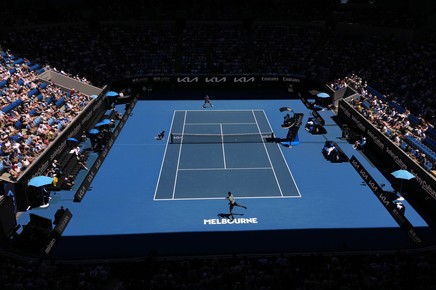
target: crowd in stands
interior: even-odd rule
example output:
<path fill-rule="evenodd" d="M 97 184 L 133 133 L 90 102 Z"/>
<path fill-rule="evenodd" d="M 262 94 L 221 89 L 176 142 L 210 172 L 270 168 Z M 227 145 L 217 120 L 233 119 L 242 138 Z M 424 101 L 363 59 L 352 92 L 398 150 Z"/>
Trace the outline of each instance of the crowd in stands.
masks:
<path fill-rule="evenodd" d="M 186 21 L 179 21 L 177 17 L 162 17 L 166 21 L 134 21 L 129 18 L 123 22 L 107 21 L 43 26 L 6 30 L 0 45 L 35 61 L 72 74 L 84 76 L 94 84 L 100 87 L 117 80 L 146 75 L 191 74 L 266 74 L 276 75 L 296 74 L 315 79 L 331 80 L 354 72 L 366 80 L 389 98 L 408 108 L 415 115 L 421 114 L 431 123 L 436 122 L 435 101 L 431 93 L 435 91 L 434 57 L 432 53 L 436 48 L 436 37 L 416 38 L 412 40 L 366 34 L 344 35 L 332 30 L 326 30 L 326 25 L 315 22 L 296 22 L 291 16 L 284 21 L 269 21 L 253 18 L 248 21 L 242 16 L 239 20 L 223 22 L 211 17 L 210 21 L 199 16 L 202 21 L 189 21 L 190 9 L 185 14 Z M 160 11 L 165 4 L 151 6 Z"/>
<path fill-rule="evenodd" d="M 252 33 L 254 62 L 255 72 L 260 72 L 271 75 L 278 74 L 296 74 L 300 72 L 305 65 L 306 59 L 313 49 L 319 49 L 317 46 L 322 37 L 322 30 L 318 28 L 305 27 L 301 27 L 287 23 L 263 22 L 253 23 Z"/>
<path fill-rule="evenodd" d="M 100 87 L 111 83 L 115 80 L 146 74 L 171 74 L 175 72 L 175 65 L 176 25 L 172 24 L 161 23 L 145 25 L 147 24 L 128 23 L 130 24 L 102 26 L 98 28 L 98 31 L 90 30 L 88 26 L 67 25 L 32 28 L 33 31 L 9 32 L 9 39 L 13 41 L 6 46 L 12 51 L 17 51 L 29 57 L 35 62 L 47 64 L 54 69 L 67 72 L 73 76 L 84 76 L 86 80 L 91 80 L 93 85 Z"/>
<path fill-rule="evenodd" d="M 75 91 L 65 91 L 49 83 L 37 81 L 38 68 L 32 66 L 39 63 L 84 82 L 102 86 L 116 80 L 142 75 L 193 74 L 301 74 L 314 79 L 334 80 L 332 88 L 353 85 L 363 97 L 355 106 L 400 146 L 408 133 L 421 142 L 428 138 L 427 127 L 434 127 L 436 121 L 435 100 L 432 94 L 436 91 L 435 66 L 436 37 L 427 37 L 423 40 L 404 41 L 388 38 L 337 35 L 330 24 L 342 22 L 401 28 L 417 28 L 425 18 L 422 11 L 409 14 L 413 1 L 402 1 L 395 13 L 388 13 L 376 5 L 364 9 L 342 6 L 332 13 L 329 9 L 330 1 L 288 1 L 284 0 L 224 1 L 208 0 L 207 10 L 198 1 L 143 1 L 135 6 L 128 0 L 123 2 L 109 1 L 76 1 L 81 9 L 72 9 L 68 6 L 56 5 L 28 8 L 20 2 L 7 1 L 0 10 L 1 32 L 0 46 L 24 57 L 20 60 L 5 50 L 0 57 L 0 120 L 1 166 L 15 179 L 29 166 L 90 101 L 87 96 Z M 149 260 L 138 262 L 71 265 L 47 261 L 23 262 L 3 259 L 0 263 L 0 285 L 10 289 L 322 289 L 435 289 L 436 259 L 434 250 L 423 253 L 376 254 L 333 256 L 293 256 L 217 258 L 213 259 Z M 338 79 L 352 72 L 357 74 L 405 110 L 390 107 L 367 91 L 365 82 L 351 78 Z M 295 22 L 322 21 L 328 25 L 298 26 Z M 408 122 L 409 112 L 418 118 L 418 127 Z M 68 174 L 66 184 L 72 186 L 75 180 Z M 418 163 L 427 164 L 421 155 L 416 155 Z M 54 175 L 57 164 L 50 168 Z"/>
<path fill-rule="evenodd" d="M 281 21 L 291 19 L 295 21 L 342 21 L 348 23 L 359 23 L 369 25 L 390 27 L 414 28 L 425 22 L 427 15 L 432 12 L 431 3 L 421 3 L 417 5 L 409 1 L 381 0 L 290 0 L 258 0 L 242 1 L 222 0 L 218 1 L 212 0 L 197 1 L 191 0 L 176 1 L 162 0 L 158 2 L 149 0 L 139 2 L 132 0 L 119 1 L 113 0 L 85 2 L 72 0 L 52 5 L 41 5 L 37 2 L 29 0 L 23 0 L 18 3 L 12 2 L 6 2 L 0 12 L 0 19 L 12 25 L 21 24 L 47 24 L 63 22 L 91 21 L 96 20 L 101 21 L 110 19 L 115 21 L 130 19 L 152 21 L 158 21 L 173 20 L 179 18 L 201 21 L 214 19 L 219 21 L 228 20 L 253 19 L 265 21 Z M 15 10 L 20 10 L 20 18 L 15 17 Z M 341 3 L 348 3 L 342 6 Z"/>
<path fill-rule="evenodd" d="M 1 52 L 0 60 L 0 152 L 1 170 L 10 174 L 10 179 L 17 179 L 30 165 L 56 138 L 59 134 L 87 105 L 90 101 L 89 97 L 73 90 L 67 91 L 53 84 L 40 81 L 37 77 L 44 69 L 24 58 L 18 58 L 7 52 Z"/>
<path fill-rule="evenodd" d="M 181 37 L 182 37 L 180 53 L 180 71 L 195 74 L 242 74 L 247 71 L 251 71 L 247 49 L 248 39 L 243 26 L 241 22 L 235 24 L 231 23 L 224 23 L 220 25 L 200 23 L 187 23 Z"/>
<path fill-rule="evenodd" d="M 74 264 L 42 260 L 25 262 L 17 262 L 5 259 L 0 264 L 1 269 L 0 284 L 10 290 L 33 289 L 113 289 L 117 290 L 142 289 L 202 289 L 206 290 L 237 289 L 257 290 L 280 289 L 435 289 L 436 283 L 433 278 L 436 274 L 436 256 L 433 250 L 415 253 L 396 252 L 396 253 L 343 255 L 339 254 L 321 255 L 290 255 L 286 254 L 224 257 L 219 258 L 209 257 L 185 259 L 157 259 L 151 255 L 140 261 L 109 262 Z"/>
<path fill-rule="evenodd" d="M 377 37 L 365 38 L 353 38 L 338 42 L 333 38 L 327 38 L 322 49 L 316 50 L 307 64 L 309 68 L 317 65 L 330 72 L 329 80 L 340 79 L 353 73 L 360 77 L 373 87 L 386 96 L 389 101 L 395 101 L 403 107 L 408 109 L 416 116 L 421 115 L 429 122 L 434 125 L 436 121 L 436 101 L 432 94 L 436 91 L 434 66 L 436 67 L 434 58 L 432 55 L 436 48 L 436 37 L 430 35 L 425 40 L 399 41 Z M 307 74 L 315 75 L 308 70 Z"/>
<path fill-rule="evenodd" d="M 390 100 L 384 96 L 376 93 L 372 93 L 368 86 L 367 82 L 357 75 L 352 74 L 344 78 L 336 80 L 329 85 L 334 89 L 338 90 L 349 85 L 359 93 L 359 98 L 354 98 L 350 100 L 354 108 L 366 118 L 377 128 L 394 143 L 405 151 L 413 159 L 426 170 L 430 171 L 436 169 L 436 132 L 433 124 L 424 119 L 422 115 L 414 116 L 409 109 L 401 107 L 397 102 Z"/>
<path fill-rule="evenodd" d="M 201 73 L 214 74 L 300 74 L 311 78 L 328 80 L 354 72 L 370 82 L 377 85 L 384 93 L 397 99 L 399 103 L 407 102 L 410 109 L 429 110 L 419 100 L 426 99 L 431 102 L 430 97 L 434 87 L 434 74 L 432 70 L 434 63 L 431 52 L 435 49 L 436 42 L 434 37 L 410 42 L 376 37 L 348 37 L 326 32 L 323 26 L 313 26 L 297 25 L 292 22 L 281 23 L 275 22 L 252 22 L 246 26 L 243 21 L 227 23 L 212 22 L 204 23 L 188 22 L 181 24 L 175 21 L 163 22 L 155 22 L 102 23 L 94 28 L 87 25 L 44 26 L 25 30 L 8 31 L 6 36 L 2 41 L 2 46 L 28 57 L 38 63 L 43 63 L 72 74 L 85 76 L 99 87 L 117 80 L 142 75 L 197 74 Z"/>

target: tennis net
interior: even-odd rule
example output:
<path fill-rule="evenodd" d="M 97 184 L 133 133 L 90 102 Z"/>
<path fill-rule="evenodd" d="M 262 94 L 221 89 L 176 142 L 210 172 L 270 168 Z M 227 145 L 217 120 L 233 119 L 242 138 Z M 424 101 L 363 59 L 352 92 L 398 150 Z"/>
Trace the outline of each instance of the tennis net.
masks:
<path fill-rule="evenodd" d="M 177 144 L 182 144 L 221 143 L 258 143 L 271 142 L 274 140 L 274 136 L 273 132 L 261 132 L 257 133 L 249 133 L 227 134 L 204 134 L 182 133 L 170 133 L 170 143 Z"/>

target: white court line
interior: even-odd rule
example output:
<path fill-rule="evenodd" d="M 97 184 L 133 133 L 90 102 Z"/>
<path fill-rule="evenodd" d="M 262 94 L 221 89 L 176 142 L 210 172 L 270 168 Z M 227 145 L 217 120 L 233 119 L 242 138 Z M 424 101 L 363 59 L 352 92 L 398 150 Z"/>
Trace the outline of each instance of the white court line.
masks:
<path fill-rule="evenodd" d="M 211 112 L 222 112 L 220 111 L 227 112 L 237 112 L 241 111 L 246 112 L 261 111 L 265 111 L 262 109 L 255 109 L 257 110 L 249 109 L 240 109 L 218 110 L 214 109 L 213 111 L 207 110 L 197 109 L 199 110 L 175 110 L 177 113 L 177 111 L 186 112 L 206 112 L 204 113 Z"/>
<path fill-rule="evenodd" d="M 271 161 L 268 151 L 266 151 L 269 160 L 272 167 L 246 168 L 204 168 L 180 169 L 179 167 L 182 145 L 180 144 L 178 161 L 177 162 L 177 166 L 172 198 L 158 199 L 156 198 L 160 179 L 165 159 L 168 146 L 169 138 L 167 138 L 167 145 L 165 149 L 164 156 L 162 162 L 161 167 L 153 200 L 160 201 L 188 200 L 220 200 L 223 198 L 175 198 L 175 191 L 178 171 L 201 170 L 254 170 L 261 169 L 270 170 L 272 169 L 277 182 L 277 178 L 273 167 Z M 280 190 L 281 196 L 267 196 L 245 197 L 238 197 L 238 199 L 257 199 L 262 198 L 266 199 L 277 198 L 300 198 L 301 194 L 290 169 L 288 165 L 284 156 L 283 152 L 277 143 L 278 150 L 279 150 L 291 176 L 298 193 L 298 196 L 283 196 L 279 183 L 278 185 Z M 224 123 L 227 124 L 256 124 L 260 133 L 260 129 L 255 116 L 253 112 L 263 112 L 272 133 L 272 127 L 266 115 L 264 110 L 213 110 L 216 111 L 245 111 L 252 112 L 255 119 L 257 123 Z M 173 119 L 171 123 L 170 131 L 171 133 L 174 122 L 176 112 L 185 112 L 184 123 L 186 120 L 187 116 L 187 112 L 193 111 L 194 112 L 205 112 L 202 110 L 175 110 L 173 113 Z M 182 133 L 184 133 L 186 123 L 185 122 L 183 128 Z M 191 125 L 195 124 L 196 125 L 200 123 L 192 123 Z M 210 124 L 216 125 L 217 123 Z M 265 151 L 266 147 L 264 143 Z"/>
<path fill-rule="evenodd" d="M 222 200 L 225 198 L 221 197 L 217 197 L 209 198 L 205 197 L 203 198 L 177 198 L 175 199 L 169 198 L 155 199 L 155 201 L 177 201 L 182 200 L 180 201 L 199 200 Z M 247 197 L 237 196 L 238 201 L 239 200 L 244 199 L 275 199 L 294 198 L 300 198 L 300 196 L 255 196 Z"/>
<path fill-rule="evenodd" d="M 301 194 L 298 187 L 297 183 L 295 182 L 295 178 L 293 176 L 292 172 L 289 167 L 288 163 L 287 163 L 282 150 L 279 144 L 277 142 L 276 144 L 280 152 L 288 170 L 290 175 L 291 175 L 293 182 L 297 190 L 299 196 L 297 197 L 301 197 Z M 270 127 L 272 133 L 272 127 L 270 123 L 268 118 L 266 118 L 267 121 Z M 266 115 L 264 111 L 265 117 Z M 297 133 L 298 135 L 298 132 Z M 301 141 L 300 142 L 301 144 Z"/>
<path fill-rule="evenodd" d="M 164 164 L 165 158 L 166 160 L 166 155 L 168 146 L 169 138 L 167 138 L 166 146 L 165 149 L 159 173 L 156 186 L 154 195 L 153 200 L 156 200 L 156 197 L 160 180 Z M 175 112 L 173 112 L 173 115 L 171 123 L 170 130 L 169 132 L 172 132 L 172 128 L 174 121 L 175 116 Z"/>
<path fill-rule="evenodd" d="M 215 125 L 219 124 L 234 125 L 253 125 L 257 123 L 251 122 L 236 123 L 234 122 L 226 122 L 224 123 L 187 123 L 184 125 Z"/>
<path fill-rule="evenodd" d="M 265 142 L 262 142 L 264 149 L 266 153 L 271 167 L 272 167 L 272 171 L 278 187 L 280 192 L 281 196 L 283 196 L 283 193 L 279 182 L 274 168 L 268 151 L 266 147 Z M 262 133 L 258 124 L 257 118 L 256 117 L 254 111 L 252 111 L 253 116 L 256 122 L 258 130 L 260 135 L 262 135 Z"/>
<path fill-rule="evenodd" d="M 273 168 L 269 167 L 260 167 L 258 168 L 193 168 L 177 169 L 180 171 L 199 171 L 199 170 L 203 171 L 210 170 L 208 171 L 220 170 L 224 171 L 237 170 L 270 170 Z"/>
<path fill-rule="evenodd" d="M 295 182 L 295 178 L 293 176 L 292 172 L 289 167 L 288 163 L 287 163 L 282 151 L 278 144 L 277 145 L 279 148 L 280 152 L 282 156 L 285 161 L 286 167 L 287 167 L 289 172 L 291 176 L 296 189 L 299 196 L 300 198 L 301 196 L 301 194 L 298 187 L 297 183 Z"/>
<path fill-rule="evenodd" d="M 120 146 L 129 146 L 127 147 L 136 146 L 161 146 L 164 144 L 160 143 L 138 143 L 132 144 L 134 143 L 130 144 L 125 143 L 123 144 L 114 144 L 113 147 Z M 155 141 L 158 142 L 159 142 L 159 141 Z M 161 141 L 163 140 L 159 140 Z"/>
<path fill-rule="evenodd" d="M 183 139 L 180 144 L 178 157 L 176 171 L 174 183 L 173 188 L 172 199 L 174 199 L 175 195 L 177 181 L 179 169 L 180 161 L 181 154 L 183 145 Z M 186 118 L 187 118 L 187 111 L 185 111 L 184 118 L 183 122 L 182 135 L 184 134 Z"/>
<path fill-rule="evenodd" d="M 223 165 L 225 169 L 227 167 L 226 164 L 225 146 L 224 145 L 223 128 L 221 123 L 220 123 L 221 139 L 222 143 L 221 141 L 222 148 L 223 158 Z"/>

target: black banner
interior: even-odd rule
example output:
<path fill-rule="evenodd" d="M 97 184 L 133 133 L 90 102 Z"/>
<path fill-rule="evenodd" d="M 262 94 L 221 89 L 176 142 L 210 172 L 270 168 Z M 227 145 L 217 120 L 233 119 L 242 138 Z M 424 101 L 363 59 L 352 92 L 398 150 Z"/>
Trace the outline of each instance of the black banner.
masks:
<path fill-rule="evenodd" d="M 313 110 L 313 104 L 309 102 L 307 98 L 300 96 L 301 100 L 306 107 L 308 109 Z"/>
<path fill-rule="evenodd" d="M 323 126 L 325 125 L 325 121 L 318 112 L 319 111 L 313 110 L 312 113 L 313 116 L 320 125 Z"/>
<path fill-rule="evenodd" d="M 146 75 L 137 76 L 125 81 L 135 85 L 143 86 L 152 88 L 161 87 L 175 87 L 179 88 L 192 87 L 222 88 L 229 87 L 242 87 L 246 88 L 251 87 L 261 87 L 268 88 L 283 87 L 283 88 L 291 86 L 292 90 L 297 89 L 302 85 L 305 86 L 306 83 L 313 83 L 316 81 L 307 80 L 304 75 L 299 75 L 295 74 L 291 75 L 200 75 L 189 74 L 185 75 L 162 75 L 158 76 Z M 319 85 L 317 81 L 317 88 Z"/>
<path fill-rule="evenodd" d="M 131 81 L 133 83 L 211 83 L 209 84 L 218 83 L 222 84 L 229 83 L 234 83 L 232 84 L 241 83 L 300 83 L 304 80 L 304 76 L 300 75 L 289 75 L 287 76 L 283 75 L 279 76 L 275 75 L 271 76 L 265 75 L 171 75 L 167 76 L 164 75 L 160 76 L 140 76 L 132 78 Z"/>
<path fill-rule="evenodd" d="M 48 255 L 51 251 L 56 242 L 60 239 L 65 229 L 70 221 L 72 217 L 72 213 L 68 210 L 70 209 L 65 209 L 64 213 L 63 214 L 57 223 L 55 227 L 51 232 L 50 237 L 48 240 L 48 244 L 45 246 L 44 253 Z"/>
<path fill-rule="evenodd" d="M 384 206 L 399 225 L 403 229 L 407 232 L 408 235 L 416 245 L 420 245 L 422 242 L 422 240 L 417 233 L 412 225 L 403 214 L 400 213 L 395 205 L 389 197 L 385 193 L 378 184 L 363 166 L 356 158 L 354 155 L 350 159 L 350 163 L 359 174 L 365 182 Z"/>
<path fill-rule="evenodd" d="M 14 202 L 15 196 L 0 195 L 0 239 L 5 239 L 9 238 L 9 235 L 13 233 L 13 232 L 17 226 L 16 217 Z"/>
<path fill-rule="evenodd" d="M 129 87 L 135 92 L 142 94 L 140 99 L 153 99 L 153 94 L 148 94 L 145 92 L 152 92 L 160 89 L 177 91 L 177 96 L 168 93 L 168 99 L 179 99 L 181 91 L 194 89 L 219 90 L 232 89 L 232 91 L 241 90 L 253 90 L 257 93 L 251 94 L 238 94 L 236 98 L 247 99 L 259 98 L 259 96 L 265 97 L 267 95 L 260 93 L 259 95 L 260 90 L 277 90 L 277 94 L 274 98 L 294 98 L 298 97 L 293 93 L 315 90 L 324 90 L 324 83 L 317 79 L 311 79 L 299 74 L 279 75 L 255 75 L 251 74 L 241 75 L 225 75 L 185 74 L 172 74 L 168 75 L 138 75 L 118 81 L 111 85 L 121 88 Z M 229 98 L 231 97 L 220 96 L 223 98 Z M 235 100 L 235 97 L 230 98 Z"/>
<path fill-rule="evenodd" d="M 78 189 L 74 197 L 74 202 L 80 202 L 84 197 L 96 174 L 110 150 L 112 146 L 130 115 L 137 101 L 137 97 L 133 97 L 131 103 L 127 107 L 122 119 L 120 121 L 105 146 L 92 166 L 89 170 L 87 175 Z"/>

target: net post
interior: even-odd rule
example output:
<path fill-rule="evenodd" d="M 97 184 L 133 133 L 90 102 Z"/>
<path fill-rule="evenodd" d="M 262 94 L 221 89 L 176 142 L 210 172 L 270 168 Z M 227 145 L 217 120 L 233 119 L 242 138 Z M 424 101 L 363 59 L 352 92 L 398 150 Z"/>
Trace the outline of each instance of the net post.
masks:
<path fill-rule="evenodd" d="M 170 136 L 170 144 L 173 144 L 173 140 L 174 136 L 173 138 L 173 133 L 171 133 Z"/>

